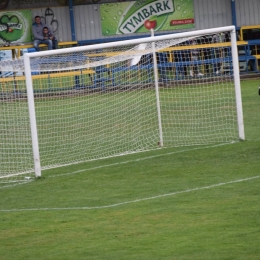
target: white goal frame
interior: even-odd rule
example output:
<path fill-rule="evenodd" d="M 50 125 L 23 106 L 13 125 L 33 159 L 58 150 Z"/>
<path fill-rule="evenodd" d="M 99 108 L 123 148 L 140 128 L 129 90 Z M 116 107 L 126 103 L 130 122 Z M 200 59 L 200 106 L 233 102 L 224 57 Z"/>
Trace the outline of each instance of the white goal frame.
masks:
<path fill-rule="evenodd" d="M 64 54 L 74 52 L 74 53 L 84 51 L 95 50 L 117 46 L 121 46 L 151 42 L 154 42 L 160 40 L 165 40 L 183 37 L 187 37 L 189 38 L 205 34 L 221 33 L 227 31 L 231 31 L 231 43 L 233 67 L 233 72 L 235 88 L 236 102 L 237 116 L 239 139 L 243 140 L 245 139 L 243 118 L 241 93 L 240 86 L 240 80 L 239 67 L 238 54 L 236 42 L 236 32 L 234 26 L 223 27 L 210 29 L 186 32 L 176 34 L 172 34 L 160 36 L 153 36 L 146 38 L 101 44 L 95 45 L 76 47 L 49 51 L 30 53 L 24 54 L 24 61 L 26 81 L 27 94 L 29 111 L 31 131 L 35 177 L 41 177 L 41 165 L 37 129 L 37 123 L 35 111 L 32 73 L 30 65 L 30 59 L 36 57 L 40 57 L 58 54 Z M 155 85 L 157 97 L 158 120 L 159 124 L 158 126 L 160 134 L 160 145 L 163 146 L 163 136 L 160 115 L 160 107 L 158 87 L 158 77 L 155 76 Z M 155 55 L 153 55 L 154 63 L 154 71 L 157 72 L 157 65 Z"/>

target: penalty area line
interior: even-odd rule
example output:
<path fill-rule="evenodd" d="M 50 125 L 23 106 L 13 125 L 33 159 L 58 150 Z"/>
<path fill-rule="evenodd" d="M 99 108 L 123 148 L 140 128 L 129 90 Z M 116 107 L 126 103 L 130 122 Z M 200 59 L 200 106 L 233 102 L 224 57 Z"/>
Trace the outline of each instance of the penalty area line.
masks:
<path fill-rule="evenodd" d="M 97 166 L 89 168 L 86 168 L 79 170 L 71 172 L 58 174 L 48 176 L 45 178 L 50 178 L 65 177 L 71 175 L 83 173 L 87 171 L 95 170 L 103 168 L 121 165 L 136 162 L 152 159 L 165 156 L 187 152 L 198 150 L 213 148 L 232 144 L 236 143 L 238 142 L 232 142 L 228 143 L 223 143 L 209 146 L 205 146 L 188 149 L 177 151 L 165 153 L 145 157 L 132 160 L 131 160 L 120 162 Z M 33 181 L 34 180 L 30 181 L 29 181 L 12 184 L 0 187 L 0 191 L 2 189 L 15 187 L 22 184 L 27 184 Z"/>
<path fill-rule="evenodd" d="M 10 184 L 0 187 L 0 189 L 10 188 L 11 187 L 15 187 L 20 185 L 27 184 L 33 182 L 33 180 L 29 180 L 25 181 L 20 181 L 16 183 L 12 184 Z"/>
<path fill-rule="evenodd" d="M 142 161 L 156 158 L 160 157 L 165 156 L 176 154 L 193 151 L 199 150 L 213 148 L 228 145 L 236 143 L 237 142 L 231 142 L 229 143 L 224 143 L 215 145 L 199 147 L 177 151 L 159 154 L 145 157 L 132 160 L 131 160 L 120 162 L 109 164 L 96 166 L 96 167 L 87 168 L 71 172 L 67 173 L 64 173 L 53 175 L 48 176 L 47 178 L 53 178 L 60 177 L 77 174 L 82 173 L 93 170 L 109 167 L 121 165 L 130 163 Z"/>
<path fill-rule="evenodd" d="M 80 210 L 88 210 L 103 209 L 116 207 L 129 204 L 136 203 L 149 200 L 158 199 L 164 197 L 172 196 L 180 194 L 186 193 L 203 190 L 210 189 L 230 184 L 233 184 L 252 180 L 260 178 L 260 175 L 256 176 L 255 176 L 247 178 L 235 180 L 232 181 L 219 183 L 207 186 L 200 187 L 169 193 L 143 198 L 132 200 L 126 201 L 119 203 L 106 205 L 102 206 L 84 207 L 75 207 L 45 208 L 33 208 L 13 209 L 0 209 L 0 212 L 14 212 L 35 211 L 49 211 Z"/>

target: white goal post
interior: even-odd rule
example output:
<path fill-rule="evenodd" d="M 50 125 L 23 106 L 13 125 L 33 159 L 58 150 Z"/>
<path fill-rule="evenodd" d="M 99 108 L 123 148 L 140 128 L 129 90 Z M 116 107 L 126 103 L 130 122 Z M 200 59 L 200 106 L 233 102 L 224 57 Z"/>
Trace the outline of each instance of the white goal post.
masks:
<path fill-rule="evenodd" d="M 139 39 L 31 53 L 25 53 L 21 59 L 17 60 L 0 62 L 0 67 L 2 71 L 0 99 L 2 110 L 0 122 L 0 180 L 14 180 L 24 178 L 24 174 L 33 173 L 37 177 L 41 177 L 41 170 L 94 160 L 166 147 L 171 147 L 227 143 L 245 139 L 244 130 L 238 56 L 235 26 L 217 28 L 156 36 Z"/>

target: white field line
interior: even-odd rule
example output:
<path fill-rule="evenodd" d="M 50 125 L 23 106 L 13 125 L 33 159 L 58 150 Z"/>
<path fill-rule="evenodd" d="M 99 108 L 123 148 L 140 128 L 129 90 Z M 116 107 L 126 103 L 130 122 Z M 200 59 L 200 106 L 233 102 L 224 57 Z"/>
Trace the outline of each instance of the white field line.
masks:
<path fill-rule="evenodd" d="M 33 208 L 13 209 L 0 209 L 0 212 L 13 212 L 34 211 L 51 211 L 72 210 L 85 210 L 102 209 L 111 208 L 120 206 L 128 204 L 136 203 L 149 200 L 158 199 L 164 197 L 176 195 L 186 193 L 197 191 L 214 188 L 230 184 L 233 184 L 248 181 L 255 179 L 260 178 L 260 175 L 256 176 L 255 176 L 247 178 L 235 180 L 227 182 L 220 183 L 207 186 L 194 188 L 181 191 L 174 192 L 143 198 L 123 202 L 119 203 L 106 205 L 102 206 L 84 207 L 71 207 L 61 208 L 63 207 L 57 208 Z"/>
<path fill-rule="evenodd" d="M 125 164 L 141 161 L 155 158 L 165 156 L 182 153 L 192 151 L 206 149 L 217 147 L 221 146 L 228 145 L 236 143 L 237 142 L 229 142 L 231 143 L 218 144 L 216 145 L 199 147 L 172 152 L 159 154 L 131 160 L 115 163 L 103 165 L 101 165 L 89 168 L 86 168 L 72 172 L 61 174 L 57 174 L 48 176 L 45 178 L 52 178 L 65 176 L 77 174 L 82 173 L 93 170 L 110 167 Z M 8 185 L 0 187 L 0 190 L 5 188 L 9 188 L 19 186 L 17 185 L 25 184 L 29 183 L 33 181 L 33 179 L 29 180 L 31 181 L 22 182 Z"/>
<path fill-rule="evenodd" d="M 13 183 L 15 184 L 11 184 L 0 187 L 0 190 L 6 188 L 15 187 L 21 185 L 30 183 L 34 181 L 33 179 L 29 180 Z"/>
<path fill-rule="evenodd" d="M 68 173 L 52 175 L 53 176 L 48 176 L 48 178 L 53 177 L 58 177 L 76 174 L 81 173 L 87 171 L 114 166 L 136 162 L 146 160 L 160 157 L 165 156 L 176 154 L 193 151 L 195 150 L 199 150 L 217 147 L 221 146 L 228 145 L 236 143 L 237 142 L 233 142 L 229 143 L 219 144 L 216 145 L 200 147 L 195 148 L 187 149 L 182 150 L 173 152 L 158 154 L 157 155 L 149 156 L 132 160 L 130 160 L 122 162 L 114 163 L 105 165 L 101 165 L 90 168 L 87 168 L 83 169 Z"/>

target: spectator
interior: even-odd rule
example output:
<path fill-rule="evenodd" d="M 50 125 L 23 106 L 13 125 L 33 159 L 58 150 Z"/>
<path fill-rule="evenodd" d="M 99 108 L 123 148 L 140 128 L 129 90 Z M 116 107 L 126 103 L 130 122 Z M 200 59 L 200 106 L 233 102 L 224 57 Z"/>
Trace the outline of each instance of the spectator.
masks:
<path fill-rule="evenodd" d="M 199 55 L 200 53 L 198 49 L 192 49 L 191 52 L 191 62 L 193 62 L 195 63 L 191 66 L 190 75 L 192 78 L 194 75 L 194 74 L 198 76 L 204 76 L 204 74 L 200 73 L 199 70 L 199 65 L 195 62 L 199 60 Z M 191 45 L 192 43 L 192 45 L 196 45 L 197 43 L 195 39 L 192 39 Z"/>
<path fill-rule="evenodd" d="M 157 63 L 159 75 L 159 80 L 162 81 L 166 81 L 167 79 L 167 72 L 168 68 L 166 64 L 168 63 L 168 59 L 167 54 L 166 52 L 158 52 L 156 56 L 157 58 Z"/>
<path fill-rule="evenodd" d="M 206 60 L 212 59 L 212 48 L 203 48 L 202 50 L 202 54 L 205 61 Z M 212 42 L 212 38 L 208 36 L 203 36 L 201 40 L 201 44 L 210 44 Z M 204 65 L 204 72 L 206 73 L 210 73 L 211 71 L 212 66 L 211 65 L 207 60 Z"/>
<path fill-rule="evenodd" d="M 219 59 L 221 58 L 221 54 L 220 47 L 217 47 L 213 49 L 213 58 L 220 60 Z M 218 62 L 214 62 L 214 64 L 213 69 L 214 67 L 213 73 L 217 74 L 221 73 L 221 64 L 218 60 Z M 218 34 L 214 34 L 212 38 L 212 42 L 214 43 L 218 43 L 222 42 L 222 36 L 219 32 Z"/>
<path fill-rule="evenodd" d="M 58 49 L 58 42 L 54 35 L 51 33 L 50 32 L 47 26 L 43 28 L 43 35 L 44 39 L 47 39 L 52 40 L 53 48 L 54 49 Z"/>
<path fill-rule="evenodd" d="M 190 60 L 189 52 L 186 50 L 177 50 L 173 52 L 174 57 L 174 61 L 177 62 L 178 62 L 178 72 L 184 77 L 188 75 L 188 65 L 187 65 Z M 184 43 L 180 43 L 179 46 L 185 46 L 190 42 L 182 42 Z M 177 66 L 175 67 L 177 68 Z M 177 69 L 175 70 L 177 71 Z"/>
<path fill-rule="evenodd" d="M 48 39 L 46 39 L 43 35 L 43 28 L 48 26 L 41 22 L 41 20 L 40 16 L 35 16 L 35 21 L 32 25 L 32 32 L 34 37 L 34 41 L 33 44 L 36 51 L 40 51 L 39 44 L 45 44 L 48 46 L 48 50 L 52 50 L 53 49 L 53 45 L 52 40 Z M 49 32 L 52 33 L 52 32 L 49 28 Z"/>

